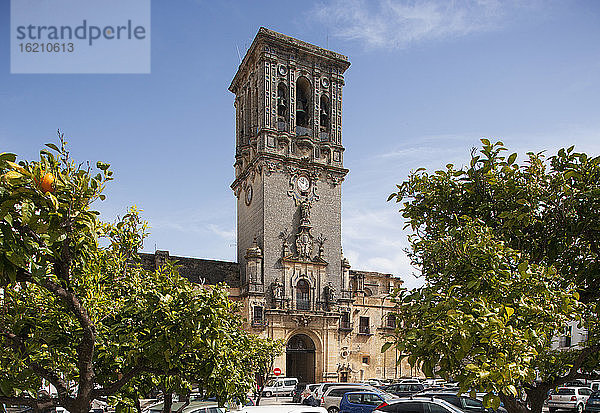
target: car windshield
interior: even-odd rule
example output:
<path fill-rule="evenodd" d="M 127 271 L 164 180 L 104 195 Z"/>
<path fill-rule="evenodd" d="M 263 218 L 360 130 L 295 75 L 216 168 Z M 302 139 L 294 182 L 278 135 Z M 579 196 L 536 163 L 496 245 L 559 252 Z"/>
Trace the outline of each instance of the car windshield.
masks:
<path fill-rule="evenodd" d="M 266 385 L 266 386 L 271 387 L 273 387 L 275 384 L 275 380 L 269 380 Z"/>
<path fill-rule="evenodd" d="M 394 395 L 386 392 L 379 393 L 385 401 L 386 401 L 397 398 L 398 397 Z"/>
<path fill-rule="evenodd" d="M 574 389 L 564 388 L 560 388 L 557 390 L 557 394 L 560 395 L 573 395 L 575 394 L 575 390 Z"/>
<path fill-rule="evenodd" d="M 594 391 L 591 395 L 591 397 L 598 398 L 600 397 L 600 391 Z"/>

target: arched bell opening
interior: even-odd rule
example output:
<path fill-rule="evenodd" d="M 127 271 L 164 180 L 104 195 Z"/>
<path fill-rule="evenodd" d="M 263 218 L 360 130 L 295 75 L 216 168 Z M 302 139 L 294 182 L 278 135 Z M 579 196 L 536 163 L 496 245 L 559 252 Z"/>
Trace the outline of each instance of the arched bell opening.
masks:
<path fill-rule="evenodd" d="M 310 124 L 311 114 L 311 108 L 312 104 L 311 99 L 311 87 L 310 83 L 306 77 L 300 77 L 296 83 L 296 126 L 308 128 Z"/>
<path fill-rule="evenodd" d="M 323 94 L 320 99 L 320 132 L 329 133 L 330 129 L 331 115 L 331 107 L 329 98 L 327 95 Z"/>
<path fill-rule="evenodd" d="M 277 89 L 277 114 L 278 130 L 287 130 L 287 125 L 289 121 L 288 98 L 288 89 L 284 82 L 280 82 Z"/>

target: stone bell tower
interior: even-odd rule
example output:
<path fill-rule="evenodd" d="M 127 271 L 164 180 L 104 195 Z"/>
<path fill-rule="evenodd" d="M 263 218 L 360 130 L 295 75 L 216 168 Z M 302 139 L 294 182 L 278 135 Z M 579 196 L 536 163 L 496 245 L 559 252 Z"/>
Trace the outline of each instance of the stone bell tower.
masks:
<path fill-rule="evenodd" d="M 345 70 L 350 66 L 347 57 L 261 27 L 228 89 L 235 94 L 236 125 L 235 179 L 231 186 L 237 198 L 237 257 L 240 264 L 242 293 L 263 301 L 267 308 L 303 311 L 331 311 L 348 290 L 348 265 L 341 255 L 341 185 L 348 170 L 343 167 L 342 124 L 342 92 Z"/>

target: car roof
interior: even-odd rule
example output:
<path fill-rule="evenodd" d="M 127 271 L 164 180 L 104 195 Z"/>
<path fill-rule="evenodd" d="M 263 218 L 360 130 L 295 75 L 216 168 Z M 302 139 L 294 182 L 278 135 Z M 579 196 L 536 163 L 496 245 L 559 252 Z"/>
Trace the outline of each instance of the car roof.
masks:
<path fill-rule="evenodd" d="M 395 399 L 388 401 L 388 405 L 389 404 L 405 403 L 418 401 L 419 402 L 432 402 L 440 404 L 454 412 L 459 413 L 464 413 L 462 410 L 444 400 L 433 397 L 419 396 L 421 397 L 401 398 Z"/>
<path fill-rule="evenodd" d="M 327 413 L 326 409 L 322 407 L 316 407 L 280 404 L 280 405 L 252 406 L 248 406 L 236 411 L 238 413 Z"/>
<path fill-rule="evenodd" d="M 215 401 L 191 401 L 188 406 L 185 407 L 182 412 L 184 412 L 201 408 L 210 407 L 218 407 L 218 403 Z M 162 411 L 163 405 L 164 407 L 164 402 L 159 402 L 148 407 L 143 410 L 146 411 L 151 411 L 155 412 L 158 411 Z M 171 412 L 176 412 L 186 402 L 172 402 Z"/>
<path fill-rule="evenodd" d="M 351 383 L 349 384 L 337 384 L 333 386 L 328 387 L 327 391 L 325 392 L 329 392 L 336 389 L 343 388 L 365 388 L 369 390 L 375 389 L 377 388 L 373 386 L 366 383 L 353 384 Z"/>

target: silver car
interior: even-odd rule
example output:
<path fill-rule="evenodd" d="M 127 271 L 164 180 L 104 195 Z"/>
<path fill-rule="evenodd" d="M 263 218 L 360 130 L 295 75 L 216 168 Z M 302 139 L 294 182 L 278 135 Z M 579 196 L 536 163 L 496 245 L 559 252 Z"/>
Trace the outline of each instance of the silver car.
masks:
<path fill-rule="evenodd" d="M 585 403 L 593 391 L 587 387 L 560 387 L 548 396 L 548 404 L 549 412 L 554 413 L 558 409 L 576 411 L 577 413 L 581 413 L 584 411 Z"/>
<path fill-rule="evenodd" d="M 339 410 L 339 406 L 341 401 L 344 394 L 348 392 L 367 390 L 372 391 L 380 391 L 372 386 L 365 384 L 350 384 L 348 385 L 342 385 L 332 386 L 327 389 L 323 394 L 321 398 L 321 402 L 320 406 L 325 408 L 330 413 L 337 413 Z"/>

